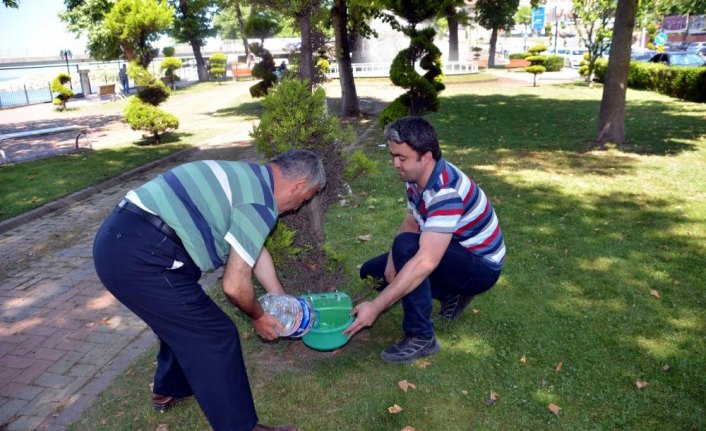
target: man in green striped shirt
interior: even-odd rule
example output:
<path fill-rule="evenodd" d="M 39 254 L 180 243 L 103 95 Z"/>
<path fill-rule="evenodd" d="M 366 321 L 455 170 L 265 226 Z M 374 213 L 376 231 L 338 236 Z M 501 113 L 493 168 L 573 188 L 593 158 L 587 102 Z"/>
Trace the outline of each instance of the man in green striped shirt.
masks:
<path fill-rule="evenodd" d="M 153 388 L 153 407 L 162 412 L 184 398 L 194 394 L 214 431 L 296 430 L 295 426 L 267 427 L 258 423 L 243 359 L 237 329 L 232 321 L 204 292 L 198 282 L 202 273 L 224 266 L 223 289 L 229 300 L 251 318 L 255 330 L 265 341 L 277 338 L 282 325 L 275 317 L 263 310 L 257 300 L 252 280 L 253 274 L 268 293 L 284 293 L 270 254 L 263 245 L 280 214 L 297 209 L 325 186 L 325 173 L 320 159 L 313 153 L 303 150 L 293 150 L 279 156 L 266 165 L 225 161 L 196 161 L 176 167 L 128 193 L 99 229 L 94 244 L 94 261 L 97 273 L 105 286 L 116 298 L 147 323 L 159 338 L 160 344 Z"/>

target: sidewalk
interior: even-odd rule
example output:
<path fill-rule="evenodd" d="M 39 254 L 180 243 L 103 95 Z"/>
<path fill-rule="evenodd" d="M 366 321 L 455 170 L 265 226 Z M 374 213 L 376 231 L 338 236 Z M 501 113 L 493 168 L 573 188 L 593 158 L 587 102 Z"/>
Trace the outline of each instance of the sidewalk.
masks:
<path fill-rule="evenodd" d="M 0 431 L 63 430 L 77 419 L 92 403 L 97 395 L 141 353 L 154 343 L 155 337 L 145 325 L 112 297 L 102 286 L 94 272 L 91 249 L 94 234 L 104 218 L 130 189 L 152 178 L 170 167 L 188 160 L 213 158 L 254 159 L 255 155 L 248 134 L 252 127 L 253 120 L 233 125 L 232 130 L 202 143 L 197 149 L 186 151 L 149 167 L 81 192 L 60 202 L 62 209 L 41 215 L 41 210 L 23 218 L 15 227 L 0 234 L 0 379 Z M 201 105 L 181 102 L 168 110 L 205 116 L 203 122 L 195 119 L 186 122 L 190 128 L 207 128 L 209 114 L 226 106 L 232 100 L 204 95 Z M 362 109 L 370 108 L 379 101 L 390 101 L 402 90 L 379 83 L 375 83 L 358 89 Z M 28 106 L 0 112 L 0 131 L 10 123 L 19 124 L 47 117 L 46 110 Z M 105 128 L 97 139 L 99 145 L 124 142 L 126 130 L 123 124 Z M 498 70 L 498 85 L 525 83 L 524 78 L 530 74 Z M 203 287 L 208 288 L 216 282 L 219 274 L 213 273 L 201 280 Z M 332 85 L 327 88 L 328 97 L 340 97 L 340 86 Z M 244 95 L 250 84 L 236 87 Z M 573 70 L 563 80 L 571 80 Z"/>
<path fill-rule="evenodd" d="M 141 353 L 154 343 L 155 337 L 144 324 L 111 296 L 102 286 L 95 274 L 92 261 L 92 243 L 95 232 L 104 218 L 130 189 L 152 178 L 170 167 L 188 160 L 213 158 L 254 159 L 255 155 L 248 134 L 252 127 L 251 121 L 233 125 L 231 131 L 208 140 L 201 145 L 114 181 L 80 192 L 86 199 L 67 199 L 63 209 L 29 220 L 0 235 L 0 424 L 0 431 L 62 430 L 77 419 L 103 389 Z M 37 106 L 3 111 L 15 121 L 36 117 Z M 105 131 L 101 143 L 122 141 L 124 131 L 119 127 Z M 218 280 L 219 272 L 206 275 L 201 281 L 203 288 L 209 288 Z M 212 112 L 223 107 L 212 101 L 204 112 Z"/>

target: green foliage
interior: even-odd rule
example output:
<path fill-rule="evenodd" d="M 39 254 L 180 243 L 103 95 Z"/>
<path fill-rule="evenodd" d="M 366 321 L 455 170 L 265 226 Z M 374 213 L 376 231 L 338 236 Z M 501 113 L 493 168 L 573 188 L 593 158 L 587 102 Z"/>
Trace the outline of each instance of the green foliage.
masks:
<path fill-rule="evenodd" d="M 433 43 L 435 32 L 433 28 L 426 28 L 418 31 L 412 27 L 404 32 L 410 36 L 410 46 L 399 52 L 393 60 L 390 71 L 390 80 L 396 85 L 409 90 L 397 99 L 406 109 L 406 114 L 421 115 L 430 111 L 437 111 L 439 104 L 438 95 L 445 87 L 442 82 L 443 76 L 441 64 L 441 52 Z M 422 76 L 417 72 L 414 66 L 418 59 L 420 68 L 428 71 Z M 399 112 L 399 107 L 393 107 L 394 113 Z"/>
<path fill-rule="evenodd" d="M 262 43 L 264 43 L 264 39 L 272 37 L 280 31 L 282 27 L 280 23 L 281 19 L 277 14 L 269 11 L 256 11 L 253 9 L 244 24 L 244 32 L 247 37 L 260 39 Z"/>
<path fill-rule="evenodd" d="M 545 66 L 539 65 L 531 65 L 525 68 L 525 72 L 531 73 L 535 75 L 544 73 L 546 70 Z"/>
<path fill-rule="evenodd" d="M 546 59 L 543 64 L 545 66 L 546 70 L 550 72 L 555 71 L 560 71 L 564 67 L 565 61 L 564 57 L 557 55 L 548 55 Z"/>
<path fill-rule="evenodd" d="M 223 79 L 226 73 L 227 57 L 224 53 L 215 53 L 209 58 L 210 72 L 212 76 L 216 77 L 219 81 Z"/>
<path fill-rule="evenodd" d="M 384 108 L 380 115 L 378 119 L 378 125 L 382 128 L 388 124 L 401 118 L 409 115 L 409 109 L 402 100 L 404 96 L 400 96 L 394 100 Z"/>
<path fill-rule="evenodd" d="M 174 57 L 167 56 L 160 64 L 160 70 L 165 72 L 164 76 L 168 78 L 172 89 L 174 89 L 175 82 L 180 80 L 179 76 L 174 72 L 182 67 L 182 60 Z"/>
<path fill-rule="evenodd" d="M 156 106 L 162 103 L 168 98 L 170 94 L 169 90 L 163 82 L 155 77 L 144 68 L 135 62 L 131 62 L 127 69 L 128 76 L 132 77 L 139 90 L 137 97 L 141 99 L 142 101 L 151 105 Z"/>
<path fill-rule="evenodd" d="M 136 62 L 146 68 L 159 51 L 150 44 L 157 40 L 161 31 L 170 27 L 173 22 L 173 11 L 164 0 L 157 1 L 153 0 L 118 0 L 105 18 L 105 27 L 111 36 L 117 40 L 128 60 Z"/>
<path fill-rule="evenodd" d="M 340 138 L 340 124 L 337 118 L 327 114 L 325 106 L 325 91 L 319 87 L 311 94 L 306 83 L 296 80 L 284 80 L 261 101 L 266 110 L 262 117 L 260 123 L 254 127 L 251 135 L 255 140 L 256 149 L 267 158 L 271 158 L 288 150 L 299 148 L 308 149 L 318 154 L 328 151 Z"/>
<path fill-rule="evenodd" d="M 503 1 L 497 0 L 477 0 L 475 4 L 476 18 L 479 25 L 487 29 L 493 29 L 510 28 L 515 24 L 514 15 L 518 10 L 519 4 L 519 0 L 507 0 Z"/>
<path fill-rule="evenodd" d="M 628 88 L 652 90 L 673 97 L 693 102 L 706 103 L 706 67 L 672 67 L 661 64 L 638 62 L 631 62 L 629 70 L 628 83 Z M 608 60 L 597 60 L 595 66 L 594 75 L 597 82 L 605 83 Z"/>
<path fill-rule="evenodd" d="M 124 54 L 116 35 L 111 34 L 104 24 L 105 17 L 113 6 L 115 0 L 82 0 L 80 1 L 65 1 L 66 10 L 59 14 L 60 20 L 65 23 L 68 31 L 78 36 L 85 36 L 87 40 L 87 49 L 93 59 L 107 61 L 124 58 Z"/>
<path fill-rule="evenodd" d="M 170 0 L 170 4 L 173 6 L 174 14 L 173 24 L 170 33 L 177 42 L 196 44 L 200 46 L 204 46 L 207 38 L 216 36 L 216 31 L 212 24 L 212 16 L 215 5 L 213 0 L 190 0 L 186 1 Z"/>
<path fill-rule="evenodd" d="M 386 8 L 394 12 L 397 16 L 401 17 L 412 27 L 439 14 L 444 8 L 443 2 L 439 2 L 424 0 L 382 0 Z"/>
<path fill-rule="evenodd" d="M 71 89 L 66 87 L 65 84 L 71 81 L 71 76 L 65 73 L 60 73 L 51 81 L 51 90 L 54 95 L 53 104 L 59 106 L 62 110 L 66 110 L 66 103 L 70 98 L 74 97 L 74 93 Z"/>
<path fill-rule="evenodd" d="M 539 45 L 535 45 L 529 48 L 528 51 L 529 52 L 534 55 L 540 55 L 538 54 L 547 50 L 547 47 L 543 44 L 537 44 Z"/>
<path fill-rule="evenodd" d="M 126 106 L 124 112 L 126 121 L 133 130 L 143 130 L 152 133 L 155 142 L 159 143 L 160 139 L 160 133 L 177 129 L 179 125 L 179 120 L 173 115 L 161 110 L 155 106 L 144 102 L 137 96 L 131 96 Z"/>
<path fill-rule="evenodd" d="M 165 57 L 173 57 L 175 53 L 175 48 L 171 46 L 166 46 L 162 48 L 162 52 Z"/>
<path fill-rule="evenodd" d="M 350 182 L 362 175 L 373 176 L 377 174 L 378 167 L 378 163 L 366 156 L 365 152 L 361 150 L 356 150 L 346 156 L 346 166 L 343 177 L 346 182 Z"/>
<path fill-rule="evenodd" d="M 533 55 L 529 52 L 525 52 L 521 53 L 513 53 L 509 54 L 509 59 L 525 59 L 530 56 Z"/>
<path fill-rule="evenodd" d="M 265 245 L 266 248 L 270 253 L 276 268 L 280 268 L 284 263 L 288 261 L 289 257 L 298 255 L 303 250 L 293 244 L 296 236 L 296 231 L 290 228 L 284 223 L 277 223 L 275 227 L 266 240 Z"/>
<path fill-rule="evenodd" d="M 253 54 L 261 58 L 261 61 L 254 65 L 252 69 L 252 76 L 256 78 L 261 78 L 260 82 L 250 87 L 250 93 L 253 98 L 260 98 L 265 96 L 277 80 L 277 77 L 274 72 L 275 68 L 274 60 L 269 50 L 265 49 L 258 43 L 250 44 L 250 49 Z"/>

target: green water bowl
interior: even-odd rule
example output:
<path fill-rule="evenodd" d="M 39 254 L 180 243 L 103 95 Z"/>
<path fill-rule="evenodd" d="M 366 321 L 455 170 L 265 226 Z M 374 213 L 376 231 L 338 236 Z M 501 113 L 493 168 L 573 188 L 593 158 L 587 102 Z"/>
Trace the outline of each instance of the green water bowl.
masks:
<path fill-rule="evenodd" d="M 303 336 L 302 340 L 304 344 L 313 349 L 321 351 L 330 351 L 341 347 L 348 342 L 348 335 L 341 333 L 352 324 L 354 318 L 351 314 L 352 306 L 352 302 L 349 296 L 342 292 L 328 292 L 317 294 L 306 294 L 301 297 L 310 302 L 314 311 L 314 323 L 311 329 Z"/>

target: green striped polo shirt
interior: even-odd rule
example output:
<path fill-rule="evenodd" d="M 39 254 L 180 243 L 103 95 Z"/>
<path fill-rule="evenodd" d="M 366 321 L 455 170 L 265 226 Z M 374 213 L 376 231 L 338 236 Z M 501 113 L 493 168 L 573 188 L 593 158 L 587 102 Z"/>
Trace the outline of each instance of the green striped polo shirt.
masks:
<path fill-rule="evenodd" d="M 252 267 L 257 259 L 266 239 L 277 220 L 278 211 L 274 196 L 273 179 L 269 167 L 242 162 L 220 161 L 197 161 L 178 166 L 128 193 L 125 198 L 144 209 L 160 216 L 178 235 L 189 254 L 202 271 L 213 270 L 225 264 L 231 248 Z"/>

